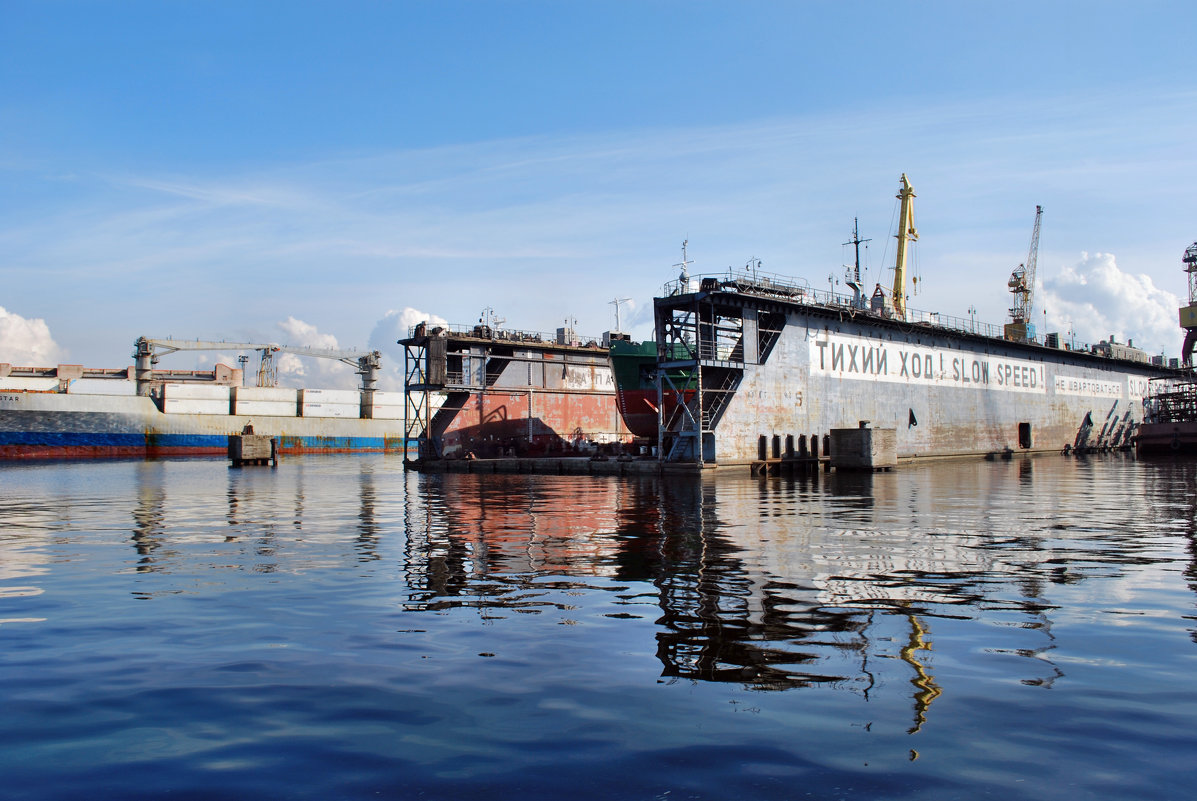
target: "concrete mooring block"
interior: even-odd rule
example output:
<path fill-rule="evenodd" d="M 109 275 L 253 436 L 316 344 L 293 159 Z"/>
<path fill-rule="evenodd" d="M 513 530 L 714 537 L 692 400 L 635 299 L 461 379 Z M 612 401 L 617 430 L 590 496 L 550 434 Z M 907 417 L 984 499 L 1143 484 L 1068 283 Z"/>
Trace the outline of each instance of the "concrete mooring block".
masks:
<path fill-rule="evenodd" d="M 230 435 L 228 439 L 228 456 L 235 468 L 247 464 L 277 464 L 277 441 L 269 436 L 245 433 L 238 435 Z"/>
<path fill-rule="evenodd" d="M 891 469 L 897 465 L 897 444 L 896 429 L 876 429 L 868 427 L 868 421 L 861 421 L 857 428 L 831 429 L 830 465 L 837 470 L 877 471 Z"/>

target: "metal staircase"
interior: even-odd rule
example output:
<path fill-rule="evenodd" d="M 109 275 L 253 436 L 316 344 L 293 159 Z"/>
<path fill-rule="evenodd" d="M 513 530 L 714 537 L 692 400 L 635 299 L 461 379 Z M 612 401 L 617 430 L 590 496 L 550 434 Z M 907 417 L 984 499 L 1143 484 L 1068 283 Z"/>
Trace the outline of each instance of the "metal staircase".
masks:
<path fill-rule="evenodd" d="M 704 279 L 697 292 L 692 284 L 654 300 L 658 351 L 657 379 L 663 402 L 658 413 L 658 450 L 665 461 L 704 463 L 714 461 L 715 439 L 714 432 L 750 367 L 763 364 L 781 338 L 786 324 L 786 314 L 774 299 L 751 297 L 744 290 L 748 282 L 730 289 L 719 281 L 712 284 Z"/>

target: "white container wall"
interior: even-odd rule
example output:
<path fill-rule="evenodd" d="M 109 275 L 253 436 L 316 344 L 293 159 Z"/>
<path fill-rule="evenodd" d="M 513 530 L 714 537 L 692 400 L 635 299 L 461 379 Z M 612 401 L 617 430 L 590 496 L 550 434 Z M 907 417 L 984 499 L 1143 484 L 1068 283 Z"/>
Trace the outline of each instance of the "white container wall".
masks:
<path fill-rule="evenodd" d="M 311 389 L 301 389 L 299 392 L 300 402 L 305 403 L 336 404 L 351 404 L 358 406 L 361 402 L 361 392 L 357 390 Z"/>
<path fill-rule="evenodd" d="M 375 391 L 373 394 L 373 404 L 375 407 L 382 406 L 396 406 L 403 407 L 405 404 L 405 397 L 403 392 L 389 391 Z"/>
<path fill-rule="evenodd" d="M 361 410 L 360 403 L 316 403 L 304 402 L 301 406 L 301 416 L 312 418 L 329 418 L 334 417 L 359 418 Z"/>
<path fill-rule="evenodd" d="M 404 415 L 404 406 L 386 405 L 363 406 L 363 417 L 370 419 L 403 419 Z"/>
<path fill-rule="evenodd" d="M 0 390 L 37 391 L 55 391 L 59 384 L 59 379 L 55 377 L 43 378 L 9 377 L 0 378 Z"/>
<path fill-rule="evenodd" d="M 295 417 L 297 413 L 297 406 L 294 401 L 288 402 L 244 400 L 238 398 L 234 403 L 234 414 L 243 415 L 275 416 L 282 417 Z"/>
<path fill-rule="evenodd" d="M 71 381 L 67 391 L 72 394 L 89 395 L 135 396 L 137 392 L 137 385 L 135 381 L 123 379 L 83 378 Z"/>
<path fill-rule="evenodd" d="M 163 385 L 163 397 L 167 399 L 225 400 L 227 412 L 227 404 L 230 398 L 230 387 L 203 383 L 168 383 Z"/>
<path fill-rule="evenodd" d="M 225 400 L 182 398 L 168 398 L 164 400 L 164 412 L 170 414 L 224 415 L 229 415 L 229 402 Z"/>
<path fill-rule="evenodd" d="M 277 387 L 233 387 L 233 396 L 236 401 L 256 401 L 290 403 L 294 406 L 297 402 L 298 392 L 295 388 Z"/>

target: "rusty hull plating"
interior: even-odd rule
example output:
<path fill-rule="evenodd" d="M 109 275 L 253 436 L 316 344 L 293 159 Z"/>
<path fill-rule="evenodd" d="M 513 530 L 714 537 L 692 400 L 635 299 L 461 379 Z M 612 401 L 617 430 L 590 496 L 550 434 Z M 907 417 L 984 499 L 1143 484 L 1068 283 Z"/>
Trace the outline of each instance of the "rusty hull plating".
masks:
<path fill-rule="evenodd" d="M 586 454 L 615 449 L 632 438 L 615 404 L 615 385 L 606 349 L 594 341 L 580 342 L 568 328 L 560 330 L 557 336 L 501 330 L 482 324 L 466 330 L 419 324 L 399 343 L 405 347 L 406 436 L 419 442 L 419 456 L 422 460 Z"/>

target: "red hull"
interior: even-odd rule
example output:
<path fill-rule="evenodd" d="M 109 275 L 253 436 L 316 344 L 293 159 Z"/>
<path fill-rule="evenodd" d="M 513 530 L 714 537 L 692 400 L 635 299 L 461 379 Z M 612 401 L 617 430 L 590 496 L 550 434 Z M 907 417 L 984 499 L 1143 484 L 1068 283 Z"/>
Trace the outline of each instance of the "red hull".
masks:
<path fill-rule="evenodd" d="M 657 393 L 655 388 L 649 389 L 619 389 L 617 394 L 621 415 L 628 428 L 636 437 L 653 439 L 657 437 L 658 420 Z M 665 392 L 664 397 L 664 410 L 667 417 L 673 414 L 678 406 L 677 394 L 673 392 Z M 683 392 L 687 404 L 694 396 L 693 389 Z"/>
<path fill-rule="evenodd" d="M 442 456 L 455 456 L 471 452 L 480 457 L 511 455 L 528 456 L 575 452 L 594 443 L 609 443 L 627 441 L 631 435 L 621 420 L 612 395 L 586 392 L 499 392 L 471 393 L 456 413 L 443 408 L 437 413 L 442 425 L 445 416 L 451 418 L 440 434 Z"/>

